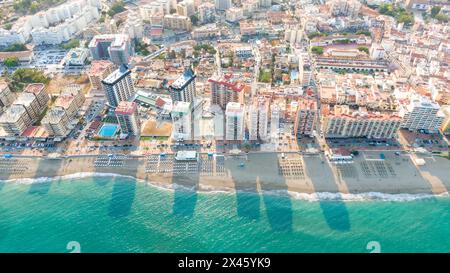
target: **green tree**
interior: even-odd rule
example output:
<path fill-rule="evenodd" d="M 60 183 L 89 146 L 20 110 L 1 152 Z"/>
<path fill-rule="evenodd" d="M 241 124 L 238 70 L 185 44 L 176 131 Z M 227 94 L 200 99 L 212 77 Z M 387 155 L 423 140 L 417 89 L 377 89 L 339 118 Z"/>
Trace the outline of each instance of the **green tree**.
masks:
<path fill-rule="evenodd" d="M 199 20 L 198 16 L 197 15 L 194 15 L 190 16 L 190 19 L 193 25 L 197 25 Z"/>
<path fill-rule="evenodd" d="M 371 32 L 367 30 L 359 30 L 355 33 L 358 35 L 362 35 L 360 34 L 367 36 L 371 36 Z"/>
<path fill-rule="evenodd" d="M 135 50 L 137 54 L 145 56 L 150 54 L 150 51 L 147 49 L 148 45 L 143 42 L 136 42 L 135 46 Z"/>
<path fill-rule="evenodd" d="M 118 13 L 125 11 L 125 6 L 123 1 L 119 0 L 120 1 L 116 1 L 111 7 L 108 12 L 108 15 L 112 17 L 113 16 Z"/>
<path fill-rule="evenodd" d="M 444 22 L 446 23 L 450 21 L 450 16 L 449 16 L 445 14 L 439 13 L 441 14 L 437 14 L 435 17 L 435 19 L 439 21 L 440 22 Z"/>
<path fill-rule="evenodd" d="M 26 84 L 33 83 L 42 83 L 46 84 L 51 80 L 41 71 L 36 69 L 26 68 L 19 68 L 14 71 L 14 72 L 11 77 L 11 89 L 15 91 L 18 91 L 22 89 Z"/>
<path fill-rule="evenodd" d="M 433 18 L 437 17 L 435 16 L 440 13 L 441 9 L 441 7 L 439 6 L 433 6 L 430 11 L 431 17 Z"/>
<path fill-rule="evenodd" d="M 80 46 L 80 41 L 77 39 L 72 39 L 68 41 L 69 42 L 63 43 L 61 44 L 60 47 L 67 50 L 68 49 L 75 48 Z"/>
<path fill-rule="evenodd" d="M 369 54 L 369 49 L 365 46 L 359 46 L 357 49 L 360 51 L 365 52 L 367 54 Z"/>
<path fill-rule="evenodd" d="M 1 50 L 0 51 L 3 52 L 9 52 L 26 51 L 27 49 L 27 48 L 24 44 L 20 44 L 16 43 L 14 44 L 13 44 Z"/>
<path fill-rule="evenodd" d="M 324 51 L 323 47 L 319 46 L 313 46 L 311 49 L 312 52 L 318 55 L 322 55 Z"/>
<path fill-rule="evenodd" d="M 12 26 L 12 24 L 11 23 L 7 23 L 4 25 L 4 29 L 7 30 L 11 30 Z"/>
<path fill-rule="evenodd" d="M 7 57 L 3 62 L 5 66 L 9 67 L 9 68 L 18 66 L 19 64 L 19 59 L 16 57 Z"/>

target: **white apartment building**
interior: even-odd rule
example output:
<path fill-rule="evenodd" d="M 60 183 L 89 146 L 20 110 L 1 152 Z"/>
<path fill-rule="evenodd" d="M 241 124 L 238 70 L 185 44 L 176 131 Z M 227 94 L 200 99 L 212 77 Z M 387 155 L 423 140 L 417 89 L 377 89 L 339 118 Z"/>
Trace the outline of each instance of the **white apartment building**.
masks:
<path fill-rule="evenodd" d="M 248 111 L 248 120 L 249 140 L 267 140 L 268 136 L 269 107 L 270 100 L 264 97 L 254 97 L 251 105 Z"/>
<path fill-rule="evenodd" d="M 234 23 L 239 21 L 243 19 L 243 10 L 242 8 L 232 7 L 226 10 L 226 20 Z"/>
<path fill-rule="evenodd" d="M 173 106 L 171 114 L 172 118 L 172 139 L 181 141 L 186 140 L 192 140 L 192 131 L 193 133 L 192 126 L 193 122 L 192 121 L 192 111 L 190 102 L 176 101 Z"/>
<path fill-rule="evenodd" d="M 192 28 L 192 24 L 188 16 L 182 16 L 175 14 L 172 15 L 165 15 L 163 21 L 164 28 L 166 28 L 174 30 L 179 30 L 190 31 Z"/>
<path fill-rule="evenodd" d="M 0 125 L 8 136 L 19 136 L 25 131 L 27 127 L 32 126 L 33 122 L 23 105 L 13 105 L 7 109 L 0 117 Z"/>
<path fill-rule="evenodd" d="M 251 15 L 258 9 L 259 5 L 259 0 L 246 0 L 246 1 L 242 3 L 242 7 L 244 16 L 249 16 Z"/>
<path fill-rule="evenodd" d="M 122 29 L 122 33 L 128 35 L 130 39 L 137 39 L 139 40 L 143 38 L 144 30 L 143 22 L 142 21 L 137 12 L 131 10 L 128 14 L 126 22 L 123 24 Z"/>
<path fill-rule="evenodd" d="M 225 114 L 225 121 L 226 119 L 225 126 L 226 126 L 225 133 L 225 140 L 232 141 L 241 141 L 244 139 L 245 129 L 245 106 L 235 102 L 229 102 L 226 107 Z"/>
<path fill-rule="evenodd" d="M 189 17 L 195 14 L 195 9 L 194 2 L 191 0 L 183 0 L 177 4 L 176 11 L 177 9 L 177 14 L 182 15 L 180 16 L 185 16 Z"/>
<path fill-rule="evenodd" d="M 278 140 L 279 134 L 281 113 L 281 109 L 279 105 L 275 104 L 272 104 L 270 107 L 270 136 L 272 140 Z"/>
<path fill-rule="evenodd" d="M 207 2 L 200 5 L 199 5 L 198 9 L 198 13 L 199 21 L 201 24 L 210 23 L 214 22 L 215 16 L 215 8 L 214 4 L 210 3 Z"/>
<path fill-rule="evenodd" d="M 22 33 L 14 30 L 7 30 L 0 28 L 0 46 L 5 47 L 16 43 L 23 44 L 26 42 L 26 39 Z"/>
<path fill-rule="evenodd" d="M 77 33 L 83 30 L 91 22 L 99 18 L 100 15 L 97 8 L 92 6 L 86 6 L 81 8 L 76 14 L 71 17 L 60 20 L 55 10 L 50 13 L 50 17 L 38 16 L 34 20 L 38 22 L 34 26 L 33 30 L 31 30 L 31 34 L 34 44 L 59 44 L 70 39 Z M 49 19 L 56 26 L 50 27 L 48 23 Z"/>
<path fill-rule="evenodd" d="M 11 91 L 6 82 L 0 82 L 0 115 L 3 111 L 3 109 L 11 105 L 13 102 L 15 98 L 14 94 Z"/>
<path fill-rule="evenodd" d="M 49 135 L 49 136 L 60 137 L 66 137 L 70 130 L 68 126 L 70 120 L 66 113 L 66 111 L 60 107 L 54 107 L 48 111 L 45 116 L 42 120 L 41 123 Z"/>
<path fill-rule="evenodd" d="M 214 24 L 210 24 L 199 27 L 194 29 L 191 33 L 193 39 L 202 39 L 207 38 L 216 37 L 220 35 L 220 31 L 218 27 L 213 23 Z"/>
<path fill-rule="evenodd" d="M 401 128 L 407 129 L 411 131 L 417 131 L 422 130 L 429 133 L 437 133 L 442 124 L 444 119 L 444 114 L 440 111 L 440 107 L 438 103 L 432 101 L 428 98 L 421 96 L 414 96 L 410 101 L 408 105 L 401 108 L 400 112 L 403 117 Z"/>

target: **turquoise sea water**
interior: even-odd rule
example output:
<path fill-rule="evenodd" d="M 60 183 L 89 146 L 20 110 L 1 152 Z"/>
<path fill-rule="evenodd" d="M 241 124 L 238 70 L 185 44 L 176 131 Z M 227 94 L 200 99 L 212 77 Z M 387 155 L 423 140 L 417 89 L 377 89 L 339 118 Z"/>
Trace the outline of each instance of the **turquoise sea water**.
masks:
<path fill-rule="evenodd" d="M 199 193 L 182 189 L 168 190 L 160 189 L 122 177 L 97 177 L 28 184 L 0 183 L 0 252 L 69 252 L 66 248 L 67 242 L 76 241 L 80 243 L 82 252 L 369 252 L 366 248 L 368 241 L 378 241 L 382 252 L 450 252 L 450 198 L 442 197 L 403 202 L 369 201 L 356 202 L 295 200 L 287 196 L 249 193 Z"/>

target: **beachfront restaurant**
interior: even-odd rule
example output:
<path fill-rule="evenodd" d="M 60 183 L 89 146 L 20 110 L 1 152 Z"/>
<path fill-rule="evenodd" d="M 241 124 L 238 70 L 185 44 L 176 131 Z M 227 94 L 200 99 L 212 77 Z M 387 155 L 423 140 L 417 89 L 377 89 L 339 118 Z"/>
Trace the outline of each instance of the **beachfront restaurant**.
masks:
<path fill-rule="evenodd" d="M 353 163 L 353 157 L 351 153 L 345 150 L 341 149 L 335 150 L 334 152 L 331 148 L 330 151 L 326 151 L 325 154 L 331 163 L 337 163 L 335 164 L 346 163 Z"/>
<path fill-rule="evenodd" d="M 178 151 L 175 155 L 175 159 L 178 161 L 198 161 L 199 157 L 197 152 L 195 151 Z"/>

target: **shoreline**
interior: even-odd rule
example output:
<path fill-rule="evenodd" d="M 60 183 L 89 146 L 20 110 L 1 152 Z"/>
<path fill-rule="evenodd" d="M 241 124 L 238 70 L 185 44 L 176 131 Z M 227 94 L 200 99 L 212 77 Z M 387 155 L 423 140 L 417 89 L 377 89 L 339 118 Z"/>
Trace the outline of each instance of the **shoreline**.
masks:
<path fill-rule="evenodd" d="M 186 187 L 179 184 L 168 184 L 154 183 L 151 181 L 141 180 L 134 177 L 111 173 L 97 173 L 81 172 L 62 176 L 50 177 L 28 178 L 21 178 L 6 180 L 0 180 L 0 183 L 15 183 L 28 185 L 36 183 L 49 183 L 62 180 L 81 180 L 85 178 L 108 177 L 117 177 L 135 180 L 140 183 L 145 183 L 150 186 L 160 190 L 164 190 L 173 191 L 179 188 L 188 191 L 195 191 L 200 194 L 236 194 L 236 192 L 252 194 L 257 194 L 285 196 L 288 195 L 294 199 L 313 202 L 324 201 L 367 202 L 367 201 L 404 202 L 441 197 L 450 197 L 450 192 L 445 192 L 437 194 L 421 193 L 394 193 L 372 192 L 349 193 L 331 192 L 315 192 L 311 193 L 301 192 L 295 192 L 287 190 L 266 190 L 260 191 L 238 190 L 234 188 L 224 188 L 202 187 L 195 189 Z"/>
<path fill-rule="evenodd" d="M 297 199 L 314 200 L 387 200 L 427 198 L 435 196 L 449 196 L 450 180 L 445 168 L 449 165 L 448 160 L 443 158 L 426 159 L 427 165 L 419 167 L 414 165 L 409 155 L 400 157 L 387 152 L 385 161 L 376 160 L 377 153 L 364 152 L 363 156 L 357 157 L 354 163 L 341 165 L 331 164 L 320 155 L 310 155 L 288 154 L 286 163 L 278 153 L 249 154 L 245 160 L 241 157 L 229 157 L 224 160 L 224 173 L 220 175 L 199 173 L 189 174 L 182 174 L 170 172 L 164 173 L 146 173 L 147 158 L 133 156 L 128 159 L 123 167 L 95 167 L 94 163 L 97 157 L 92 155 L 58 158 L 26 157 L 14 157 L 11 167 L 27 169 L 14 173 L 0 172 L 0 182 L 35 183 L 64 179 L 73 179 L 87 177 L 125 177 L 149 184 L 156 187 L 172 190 L 177 187 L 181 187 L 204 193 L 218 192 L 233 193 L 238 192 L 287 194 Z M 368 165 L 372 172 L 387 172 L 382 176 L 364 174 L 364 170 Z M 280 173 L 280 165 L 294 173 Z M 244 161 L 245 167 L 239 166 Z"/>

